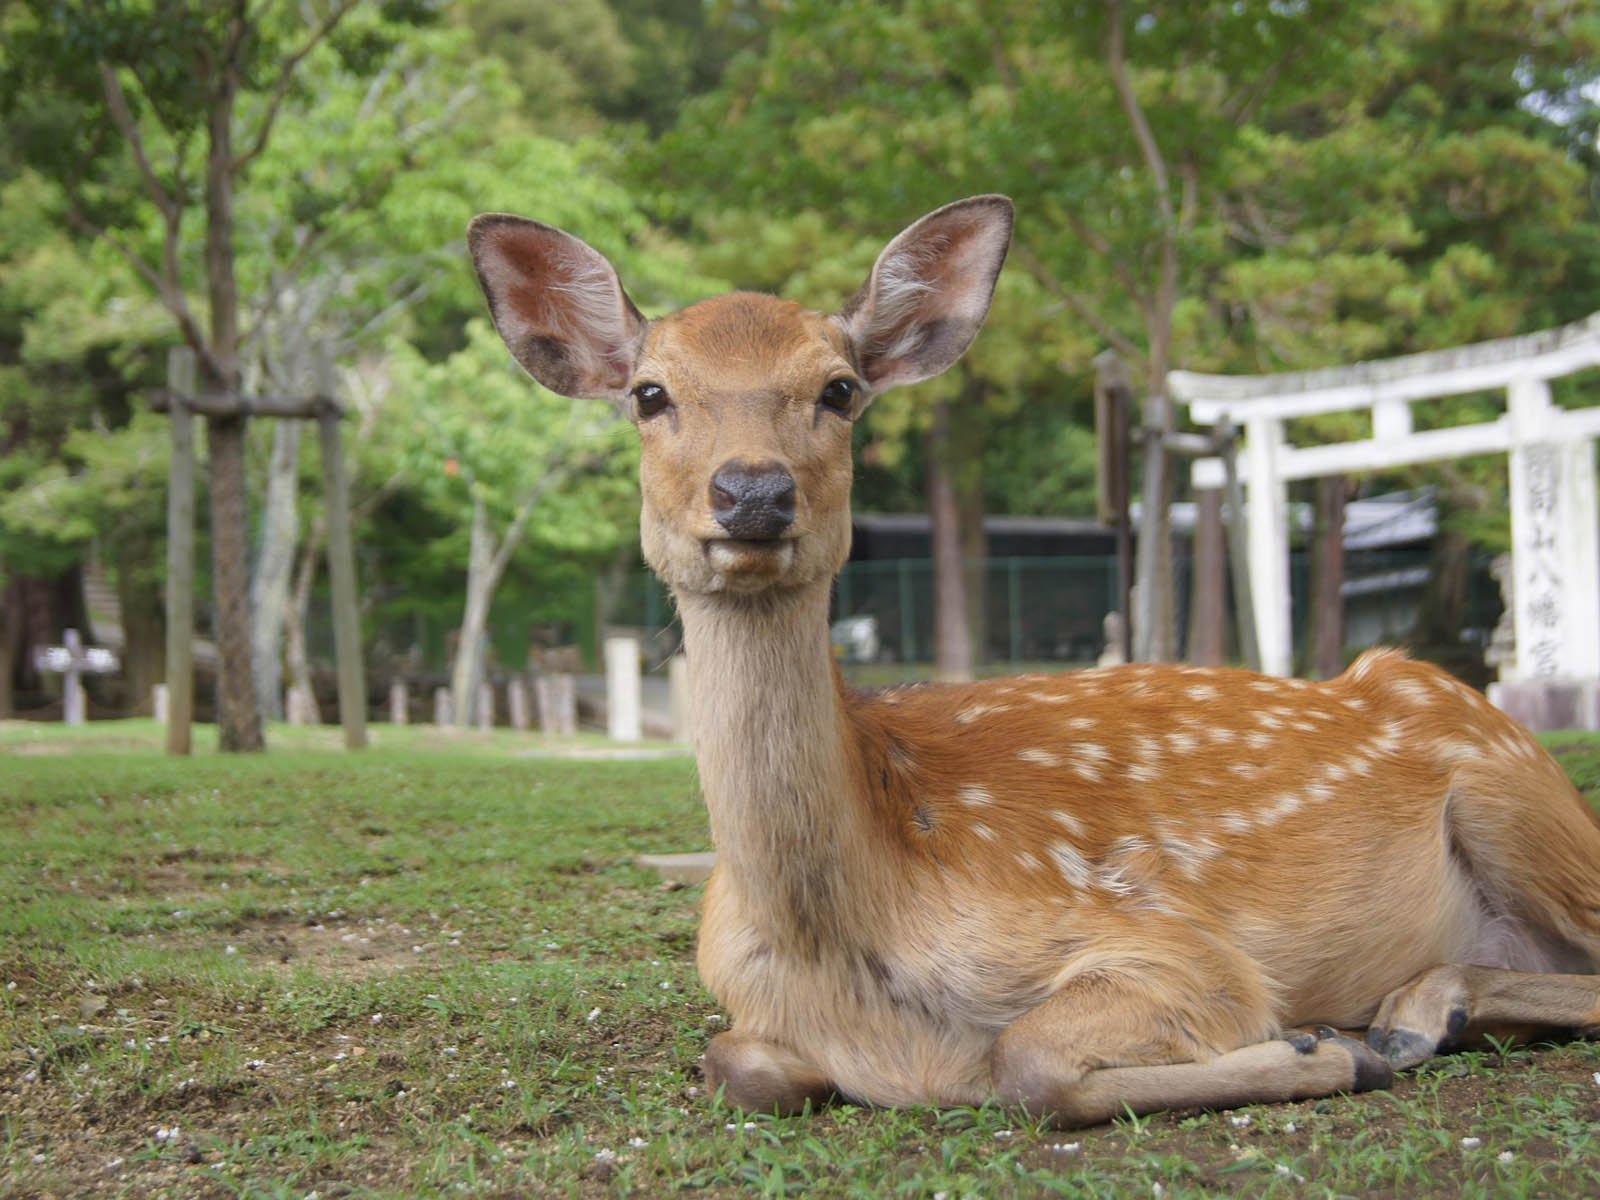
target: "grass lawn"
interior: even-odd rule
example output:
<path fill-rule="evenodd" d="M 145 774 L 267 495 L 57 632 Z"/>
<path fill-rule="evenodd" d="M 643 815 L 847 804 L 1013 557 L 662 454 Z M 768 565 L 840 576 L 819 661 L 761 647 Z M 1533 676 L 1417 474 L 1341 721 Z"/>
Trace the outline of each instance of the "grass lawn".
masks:
<path fill-rule="evenodd" d="M 737 1119 L 705 1097 L 697 1057 L 724 1019 L 693 973 L 698 888 L 671 888 L 631 864 L 636 853 L 705 848 L 707 829 L 687 757 L 632 762 L 529 756 L 543 742 L 506 733 L 455 736 L 378 726 L 371 751 L 344 754 L 334 731 L 274 730 L 268 755 L 167 760 L 151 722 L 117 722 L 81 729 L 0 724 L 0 1196 L 345 1197 L 601 1195 L 1006 1196 L 1576 1196 L 1600 1194 L 1600 1043 L 1456 1054 L 1404 1077 L 1394 1092 L 1212 1114 L 1158 1116 L 1070 1134 L 1045 1131 L 1006 1109 L 879 1111 L 842 1107 L 806 1119 Z M 1551 740 L 1582 787 L 1600 789 L 1600 742 L 1569 735 Z"/>

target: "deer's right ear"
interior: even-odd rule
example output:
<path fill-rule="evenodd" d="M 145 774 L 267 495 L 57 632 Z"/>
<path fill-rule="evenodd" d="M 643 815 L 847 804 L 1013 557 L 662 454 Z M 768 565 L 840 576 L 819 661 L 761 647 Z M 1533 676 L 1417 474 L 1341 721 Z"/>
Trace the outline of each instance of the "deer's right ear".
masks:
<path fill-rule="evenodd" d="M 468 227 L 468 246 L 496 328 L 519 363 L 546 388 L 566 397 L 620 399 L 625 393 L 648 324 L 623 289 L 613 267 L 604 256 L 574 236 L 539 222 L 500 213 L 477 216 Z"/>

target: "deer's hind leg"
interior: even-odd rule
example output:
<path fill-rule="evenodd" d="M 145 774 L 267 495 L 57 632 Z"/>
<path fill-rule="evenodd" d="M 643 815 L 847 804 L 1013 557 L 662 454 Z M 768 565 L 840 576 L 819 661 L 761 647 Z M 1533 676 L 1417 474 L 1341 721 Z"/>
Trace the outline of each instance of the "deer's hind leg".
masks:
<path fill-rule="evenodd" d="M 1600 970 L 1600 822 L 1555 762 L 1525 731 L 1508 726 L 1501 756 L 1461 768 L 1447 801 L 1445 817 L 1452 854 L 1477 889 L 1481 911 L 1480 928 L 1457 962 L 1431 966 L 1383 1000 L 1366 1039 L 1397 1068 L 1414 1067 L 1438 1051 L 1491 1035 L 1600 1033 L 1600 976 L 1573 973 Z"/>
<path fill-rule="evenodd" d="M 1429 968 L 1385 999 L 1367 1035 L 1367 1042 L 1399 1070 L 1420 1064 L 1438 1051 L 1489 1036 L 1559 1033 L 1592 1036 L 1600 1034 L 1600 976 L 1527 973 L 1482 966 L 1446 964 Z"/>
<path fill-rule="evenodd" d="M 1266 988 L 1253 964 L 1219 944 L 1197 946 L 1180 942 L 1166 946 L 1172 955 L 1161 962 L 1128 960 L 1094 967 L 1070 979 L 1045 1002 L 1008 1026 L 996 1041 L 989 1060 L 995 1095 L 1064 1126 L 1097 1124 L 1123 1114 L 1195 1108 L 1224 1108 L 1384 1088 L 1393 1080 L 1389 1063 L 1367 1046 L 1329 1030 L 1281 1038 Z"/>

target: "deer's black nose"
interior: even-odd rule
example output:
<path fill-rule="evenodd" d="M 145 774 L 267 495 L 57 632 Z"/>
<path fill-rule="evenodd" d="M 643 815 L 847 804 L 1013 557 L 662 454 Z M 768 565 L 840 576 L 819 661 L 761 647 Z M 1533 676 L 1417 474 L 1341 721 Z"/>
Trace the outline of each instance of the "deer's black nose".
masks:
<path fill-rule="evenodd" d="M 795 512 L 795 481 L 787 469 L 775 463 L 754 464 L 736 460 L 728 463 L 718 470 L 711 482 L 710 495 L 713 514 L 730 537 L 745 540 L 768 540 L 778 538 L 793 523 Z"/>

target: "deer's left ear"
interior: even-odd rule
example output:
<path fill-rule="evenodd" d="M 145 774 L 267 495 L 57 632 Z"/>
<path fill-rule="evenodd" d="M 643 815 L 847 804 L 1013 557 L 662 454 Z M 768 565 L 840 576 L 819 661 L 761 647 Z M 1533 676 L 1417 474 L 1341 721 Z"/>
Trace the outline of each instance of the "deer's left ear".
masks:
<path fill-rule="evenodd" d="M 929 379 L 950 367 L 970 345 L 987 315 L 998 275 L 1009 247 L 1013 222 L 1013 205 L 1005 195 L 985 195 L 958 201 L 928 214 L 897 236 L 881 253 L 866 283 L 836 316 L 852 343 L 859 370 L 872 392 Z"/>

